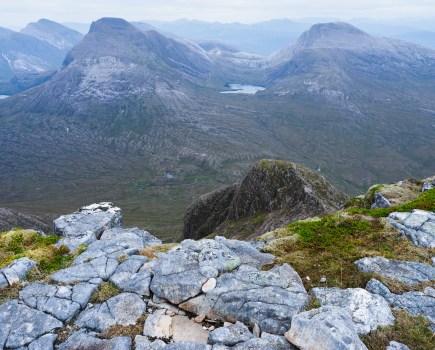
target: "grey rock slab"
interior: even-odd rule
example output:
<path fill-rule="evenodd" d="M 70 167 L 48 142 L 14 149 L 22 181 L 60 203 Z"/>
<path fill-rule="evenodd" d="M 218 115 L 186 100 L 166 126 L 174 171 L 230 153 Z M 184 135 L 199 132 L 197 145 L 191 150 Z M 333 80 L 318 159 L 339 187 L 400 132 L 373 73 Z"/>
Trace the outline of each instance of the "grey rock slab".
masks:
<path fill-rule="evenodd" d="M 435 188 L 435 181 L 425 181 L 422 186 L 421 191 L 422 192 L 424 192 L 432 189 Z"/>
<path fill-rule="evenodd" d="M 29 344 L 28 349 L 29 350 L 53 350 L 54 348 L 54 344 L 57 338 L 57 334 L 47 334 L 43 336 L 42 336 L 31 343 Z"/>
<path fill-rule="evenodd" d="M 119 243 L 125 242 L 134 246 L 142 247 L 160 245 L 162 244 L 162 241 L 149 233 L 149 232 L 135 228 L 131 228 L 125 229 L 118 227 L 110 229 L 103 232 L 100 239 L 102 241 L 118 242 Z"/>
<path fill-rule="evenodd" d="M 207 344 L 209 333 L 209 331 L 203 329 L 201 324 L 195 323 L 194 319 L 190 319 L 186 316 L 175 315 L 177 316 L 172 317 L 172 338 L 174 342 L 191 342 L 201 344 Z"/>
<path fill-rule="evenodd" d="M 312 291 L 313 294 L 322 306 L 330 305 L 344 308 L 350 311 L 356 329 L 359 334 L 366 334 L 382 326 L 392 325 L 394 322 L 394 317 L 391 311 L 389 304 L 385 299 L 378 295 L 370 293 L 364 289 L 360 288 L 338 289 L 340 288 L 313 288 Z"/>
<path fill-rule="evenodd" d="M 11 285 L 18 282 L 26 277 L 31 268 L 35 266 L 37 263 L 25 257 L 13 261 L 11 264 L 1 270 L 1 275 L 6 279 L 8 284 Z M 4 285 L 4 280 L 2 278 L 0 281 L 0 288 L 2 283 Z"/>
<path fill-rule="evenodd" d="M 96 333 L 92 332 L 88 332 L 84 330 L 80 330 L 70 335 L 70 336 L 67 340 L 58 346 L 57 350 L 125 350 L 131 350 L 131 341 L 130 337 L 117 337 L 110 339 L 102 339 L 98 338 Z"/>
<path fill-rule="evenodd" d="M 63 323 L 55 318 L 40 311 L 31 308 L 26 305 L 21 303 L 17 300 L 12 300 L 1 305 L 0 306 L 0 347 L 11 348 L 18 348 L 29 344 L 44 335 L 63 327 Z"/>
<path fill-rule="evenodd" d="M 426 264 L 408 261 L 395 260 L 391 260 L 381 257 L 367 257 L 354 262 L 360 270 L 367 273 L 373 273 L 396 280 L 409 285 L 413 285 L 424 282 L 435 281 L 435 267 Z"/>
<path fill-rule="evenodd" d="M 242 343 L 240 343 L 229 349 L 244 350 L 298 350 L 291 344 L 290 344 L 286 338 L 282 336 L 271 335 L 266 333 L 260 338 L 254 338 Z M 212 348 L 215 350 L 215 347 Z"/>
<path fill-rule="evenodd" d="M 377 193 L 375 194 L 374 203 L 371 204 L 371 208 L 387 208 L 391 207 L 391 204 L 388 199 L 384 197 L 381 193 Z"/>
<path fill-rule="evenodd" d="M 191 342 L 179 342 L 177 343 L 173 343 L 167 344 L 167 346 L 163 349 L 168 350 L 212 350 L 212 346 L 204 344 L 199 344 Z"/>
<path fill-rule="evenodd" d="M 333 306 L 324 306 L 320 308 L 301 313 L 293 317 L 291 328 L 285 335 L 288 340 L 294 345 L 302 350 L 318 350 L 320 343 L 322 350 L 368 350 L 359 338 L 353 323 L 351 315 L 349 311 L 345 309 Z"/>
<path fill-rule="evenodd" d="M 101 332 L 103 332 L 115 325 L 127 326 L 136 324 L 137 320 L 145 313 L 146 308 L 146 304 L 138 295 L 131 293 L 122 293 L 112 298 L 101 304 L 97 304 L 84 310 L 78 317 L 76 321 L 77 326 Z"/>
<path fill-rule="evenodd" d="M 8 286 L 9 284 L 6 278 L 1 271 L 0 269 L 0 288 L 2 288 Z"/>
<path fill-rule="evenodd" d="M 410 348 L 404 344 L 395 341 L 391 341 L 386 349 L 387 350 L 410 350 Z"/>
<path fill-rule="evenodd" d="M 387 217 L 392 226 L 396 228 L 404 237 L 406 237 L 412 241 L 414 245 L 420 246 L 424 248 L 435 248 L 435 213 L 421 210 L 413 210 L 412 212 L 406 213 L 392 213 Z"/>
<path fill-rule="evenodd" d="M 89 262 L 85 262 L 81 264 L 71 266 L 71 267 L 57 271 L 51 275 L 51 279 L 55 282 L 60 283 L 65 283 L 67 284 L 77 282 L 87 282 L 92 280 L 96 278 L 99 278 L 103 280 L 107 280 L 116 270 L 119 264 L 118 259 L 109 258 L 105 256 L 101 256 L 95 259 L 94 259 Z"/>
<path fill-rule="evenodd" d="M 67 246 L 71 250 L 73 250 L 81 244 L 88 244 L 100 238 L 101 234 L 106 230 L 111 228 L 120 226 L 122 221 L 122 216 L 121 209 L 108 202 L 104 202 L 102 203 L 94 204 L 80 208 L 77 212 L 68 215 L 64 215 L 60 217 L 53 222 L 54 232 L 64 237 L 57 244 L 58 246 L 63 245 Z"/>
<path fill-rule="evenodd" d="M 204 314 L 210 319 L 225 320 L 231 322 L 239 321 L 251 326 L 257 323 L 263 331 L 275 334 L 283 334 L 290 326 L 292 317 L 301 311 L 308 301 L 308 294 L 300 286 L 296 286 L 296 291 L 292 289 L 290 280 L 284 278 L 276 272 L 262 272 L 250 266 L 243 265 L 238 270 L 231 273 L 224 274 L 218 278 L 216 287 L 204 295 L 199 296 L 180 304 L 181 309 L 198 314 Z"/>
<path fill-rule="evenodd" d="M 92 293 L 97 287 L 96 285 L 84 283 L 73 286 L 57 286 L 41 283 L 35 283 L 26 287 L 20 291 L 20 297 L 28 306 L 50 314 L 60 320 L 65 321 L 71 320 L 87 303 Z"/>
<path fill-rule="evenodd" d="M 431 324 L 432 329 L 435 331 L 435 289 L 431 287 L 427 287 L 422 291 L 407 292 L 401 295 L 392 293 L 389 290 L 386 286 L 376 279 L 371 279 L 365 288 L 372 293 L 380 295 L 384 298 L 394 307 L 402 309 L 415 316 L 421 315 L 427 318 Z"/>
<path fill-rule="evenodd" d="M 239 343 L 245 342 L 255 337 L 244 324 L 240 322 L 236 322 L 236 323 L 228 327 L 221 327 L 214 330 L 209 334 L 209 340 L 211 344 L 219 344 L 229 346 L 233 346 Z"/>
<path fill-rule="evenodd" d="M 133 255 L 119 265 L 114 274 L 110 277 L 110 281 L 123 290 L 127 292 L 133 292 L 140 295 L 145 296 L 150 296 L 150 286 L 152 274 L 148 271 L 139 271 L 147 260 L 146 256 L 137 255 Z"/>

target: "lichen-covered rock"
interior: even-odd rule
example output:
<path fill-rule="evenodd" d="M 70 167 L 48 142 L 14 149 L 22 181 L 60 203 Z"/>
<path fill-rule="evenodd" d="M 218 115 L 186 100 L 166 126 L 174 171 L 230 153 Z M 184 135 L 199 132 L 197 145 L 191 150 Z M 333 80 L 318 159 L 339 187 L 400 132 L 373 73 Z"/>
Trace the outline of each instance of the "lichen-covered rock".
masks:
<path fill-rule="evenodd" d="M 104 203 L 94 204 L 80 208 L 77 212 L 68 215 L 64 215 L 60 217 L 53 222 L 53 226 L 54 232 L 64 237 L 58 241 L 58 246 L 63 245 L 67 246 L 71 250 L 73 250 L 81 244 L 89 244 L 100 238 L 101 235 L 104 231 L 113 227 L 120 227 L 122 219 L 121 209 L 108 202 L 102 202 Z"/>
<path fill-rule="evenodd" d="M 0 270 L 0 288 L 8 286 L 18 282 L 26 277 L 28 272 L 37 264 L 33 261 L 25 257 L 13 261 L 10 265 Z"/>
<path fill-rule="evenodd" d="M 35 283 L 26 287 L 20 291 L 20 297 L 24 302 L 28 306 L 47 313 L 63 321 L 70 321 L 80 310 L 80 309 L 85 307 L 92 294 L 96 289 L 97 285 L 87 283 L 83 283 L 72 286 L 57 286 L 40 283 Z"/>
<path fill-rule="evenodd" d="M 231 273 L 224 274 L 218 278 L 216 287 L 208 293 L 191 299 L 181 304 L 180 307 L 196 314 L 203 314 L 212 319 L 220 319 L 232 322 L 239 321 L 252 326 L 257 323 L 263 331 L 275 334 L 283 334 L 290 326 L 292 317 L 301 311 L 308 301 L 308 296 L 301 282 L 294 279 L 294 271 L 289 265 L 285 265 L 279 269 L 263 272 L 243 264 L 238 270 Z"/>
<path fill-rule="evenodd" d="M 184 238 L 202 238 L 214 231 L 223 223 L 228 220 L 236 220 L 261 214 L 265 214 L 264 221 L 257 227 L 251 227 L 255 236 L 282 226 L 293 221 L 304 219 L 309 217 L 328 213 L 337 210 L 346 197 L 338 191 L 321 176 L 300 165 L 290 162 L 271 160 L 262 160 L 255 165 L 237 187 L 233 185 L 225 189 L 221 189 L 203 196 L 189 207 L 184 218 Z"/>
<path fill-rule="evenodd" d="M 57 319 L 41 311 L 33 309 L 22 303 L 17 300 L 12 300 L 1 305 L 0 306 L 0 348 L 13 349 L 28 345 L 47 333 L 48 334 L 57 329 L 63 327 L 63 323 Z"/>
<path fill-rule="evenodd" d="M 229 346 L 233 346 L 239 343 L 245 342 L 255 337 L 244 324 L 240 322 L 236 322 L 236 323 L 228 327 L 221 327 L 209 333 L 209 340 L 211 344 L 219 344 Z"/>
<path fill-rule="evenodd" d="M 423 247 L 424 248 L 435 248 L 435 213 L 421 210 L 414 210 L 411 212 L 396 212 L 392 213 L 387 217 L 392 226 L 399 230 L 401 234 L 411 240 L 414 245 Z"/>
<path fill-rule="evenodd" d="M 329 305 L 345 308 L 350 311 L 355 327 L 358 334 L 366 334 L 382 326 L 392 325 L 394 322 L 394 317 L 388 303 L 381 296 L 372 294 L 361 288 L 351 288 L 347 289 L 331 288 L 313 288 L 312 291 L 313 294 L 323 307 Z"/>
<path fill-rule="evenodd" d="M 360 270 L 367 273 L 373 273 L 396 280 L 409 285 L 413 285 L 425 282 L 435 281 L 435 267 L 425 264 L 411 261 L 391 260 L 381 257 L 367 257 L 354 262 Z"/>
<path fill-rule="evenodd" d="M 392 293 L 390 291 L 386 286 L 376 279 L 371 279 L 365 288 L 371 293 L 380 295 L 384 298 L 394 307 L 402 309 L 415 316 L 421 315 L 427 318 L 431 324 L 432 331 L 435 331 L 435 289 L 431 287 L 427 287 L 422 291 L 417 291 L 407 292 L 401 295 Z"/>
<path fill-rule="evenodd" d="M 130 337 L 115 337 L 111 339 L 104 339 L 98 338 L 96 333 L 84 330 L 80 330 L 70 335 L 70 337 L 64 342 L 58 346 L 58 350 L 123 350 L 131 350 L 131 341 Z"/>
<path fill-rule="evenodd" d="M 368 350 L 359 338 L 353 323 L 351 314 L 347 309 L 331 306 L 324 306 L 320 308 L 301 313 L 293 317 L 291 328 L 285 335 L 290 342 L 302 350 L 318 350 L 320 345 L 323 350 Z"/>
<path fill-rule="evenodd" d="M 94 305 L 88 308 L 80 314 L 75 322 L 77 326 L 86 328 L 92 330 L 103 332 L 115 325 L 127 326 L 136 324 L 137 320 L 145 313 L 146 308 L 146 304 L 138 295 L 131 293 L 123 293 L 111 298 L 102 304 Z"/>

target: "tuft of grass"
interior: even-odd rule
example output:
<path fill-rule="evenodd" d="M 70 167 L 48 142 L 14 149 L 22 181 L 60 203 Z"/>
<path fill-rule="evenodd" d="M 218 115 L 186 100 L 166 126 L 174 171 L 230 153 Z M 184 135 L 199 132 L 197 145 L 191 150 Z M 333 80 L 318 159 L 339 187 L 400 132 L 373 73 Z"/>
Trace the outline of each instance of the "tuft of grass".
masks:
<path fill-rule="evenodd" d="M 413 316 L 402 310 L 395 310 L 393 312 L 396 319 L 395 324 L 391 326 L 382 327 L 372 332 L 367 335 L 361 336 L 362 341 L 365 343 L 369 350 L 385 350 L 390 341 L 396 341 L 406 345 L 413 350 L 425 350 L 434 349 L 435 335 L 429 328 L 429 321 L 422 316 Z"/>
<path fill-rule="evenodd" d="M 13 285 L 4 287 L 0 291 L 0 305 L 8 301 L 13 299 L 17 299 L 19 296 L 19 292 L 22 286 L 18 283 L 14 283 Z"/>
<path fill-rule="evenodd" d="M 267 244 L 265 251 L 274 254 L 276 258 L 275 264 L 290 263 L 301 276 L 307 288 L 322 286 L 319 281 L 321 277 L 326 277 L 328 287 L 336 286 L 341 288 L 358 287 L 364 287 L 372 276 L 359 271 L 354 262 L 359 259 L 368 256 L 382 256 L 393 259 L 397 258 L 415 260 L 427 262 L 429 258 L 429 252 L 414 246 L 407 240 L 400 237 L 395 230 L 386 225 L 386 220 L 358 215 L 350 215 L 346 213 L 335 213 L 318 220 L 310 220 L 291 223 L 283 229 L 277 231 L 275 239 Z"/>
<path fill-rule="evenodd" d="M 177 243 L 166 243 L 168 244 L 163 244 L 159 245 L 146 247 L 138 253 L 146 257 L 150 260 L 151 260 L 157 257 L 158 253 L 165 253 L 172 249 L 173 248 L 179 244 Z"/>
<path fill-rule="evenodd" d="M 94 304 L 98 304 L 102 303 L 115 296 L 121 293 L 122 291 L 112 283 L 110 282 L 103 282 L 98 288 L 92 295 L 89 301 L 90 303 Z"/>
<path fill-rule="evenodd" d="M 143 335 L 143 330 L 144 324 L 147 317 L 145 313 L 144 315 L 140 317 L 137 321 L 135 325 L 124 326 L 120 325 L 115 325 L 111 327 L 106 331 L 99 336 L 102 338 L 107 339 L 111 339 L 115 337 L 122 336 L 126 336 L 130 337 L 133 342 L 136 335 Z"/>

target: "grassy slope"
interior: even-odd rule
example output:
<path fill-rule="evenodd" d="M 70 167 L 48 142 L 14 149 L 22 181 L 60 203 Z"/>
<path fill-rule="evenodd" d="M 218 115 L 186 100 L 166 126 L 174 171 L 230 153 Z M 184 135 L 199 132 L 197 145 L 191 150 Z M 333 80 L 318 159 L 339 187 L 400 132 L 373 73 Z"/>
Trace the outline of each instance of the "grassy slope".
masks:
<path fill-rule="evenodd" d="M 390 259 L 409 260 L 432 264 L 431 258 L 435 253 L 434 249 L 424 249 L 413 245 L 409 240 L 400 237 L 397 231 L 392 228 L 385 217 L 393 211 L 409 211 L 413 209 L 435 210 L 435 189 L 420 194 L 414 200 L 386 209 L 370 209 L 353 207 L 319 218 L 314 218 L 293 223 L 262 236 L 260 240 L 268 242 L 264 250 L 277 256 L 276 264 L 288 263 L 292 265 L 301 276 L 307 289 L 317 287 L 364 288 L 370 278 L 376 277 L 388 286 L 392 292 L 401 293 L 411 290 L 423 290 L 424 285 L 409 287 L 386 278 L 360 272 L 353 263 L 358 259 L 369 256 L 383 256 Z M 413 317 L 402 311 L 395 312 L 396 324 L 390 327 L 384 327 L 362 338 L 370 350 L 385 349 L 390 340 L 394 340 L 405 343 L 412 349 L 419 349 L 424 350 L 431 349 L 434 339 L 434 334 L 427 329 L 428 321 L 421 317 Z M 319 283 L 322 277 L 326 278 L 326 283 Z M 350 203 L 364 203 L 361 201 L 355 200 Z"/>

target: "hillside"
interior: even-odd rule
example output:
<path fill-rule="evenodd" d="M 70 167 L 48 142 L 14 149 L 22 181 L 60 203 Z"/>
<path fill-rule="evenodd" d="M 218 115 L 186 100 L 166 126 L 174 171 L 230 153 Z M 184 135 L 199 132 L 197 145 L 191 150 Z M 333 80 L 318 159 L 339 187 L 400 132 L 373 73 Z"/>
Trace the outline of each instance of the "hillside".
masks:
<path fill-rule="evenodd" d="M 315 26 L 301 36 L 297 45 L 270 58 L 251 55 L 220 45 L 204 45 L 205 49 L 184 40 L 172 39 L 154 31 L 142 31 L 122 19 L 105 18 L 95 22 L 83 40 L 70 51 L 62 67 L 45 83 L 0 102 L 0 157 L 0 205 L 36 214 L 59 214 L 59 210 L 72 210 L 85 202 L 114 200 L 125 209 L 126 222 L 162 232 L 174 239 L 181 236 L 183 209 L 199 195 L 242 180 L 254 163 L 263 158 L 287 160 L 300 163 L 328 178 L 334 186 L 347 193 L 358 194 L 372 183 L 397 180 L 412 176 L 425 177 L 435 173 L 432 150 L 435 146 L 433 134 L 434 86 L 431 82 L 434 66 L 433 51 L 411 44 L 375 38 L 352 27 L 336 24 Z M 264 86 L 266 90 L 253 94 L 221 94 L 232 82 Z"/>

